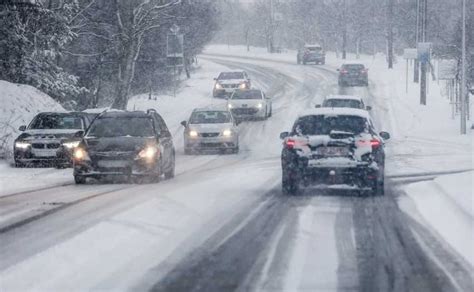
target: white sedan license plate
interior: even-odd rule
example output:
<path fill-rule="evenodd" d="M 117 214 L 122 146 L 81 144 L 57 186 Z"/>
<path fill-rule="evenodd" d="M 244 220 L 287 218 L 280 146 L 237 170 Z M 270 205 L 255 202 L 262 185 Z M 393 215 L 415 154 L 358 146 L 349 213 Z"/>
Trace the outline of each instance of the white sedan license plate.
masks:
<path fill-rule="evenodd" d="M 127 161 L 117 160 L 102 160 L 98 161 L 98 167 L 111 168 L 120 168 L 129 166 Z"/>

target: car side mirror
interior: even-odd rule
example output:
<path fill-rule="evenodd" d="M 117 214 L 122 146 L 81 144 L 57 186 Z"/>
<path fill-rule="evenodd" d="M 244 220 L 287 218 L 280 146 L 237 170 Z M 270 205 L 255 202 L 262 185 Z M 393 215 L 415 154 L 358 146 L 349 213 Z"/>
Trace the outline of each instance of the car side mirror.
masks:
<path fill-rule="evenodd" d="M 26 125 L 22 125 L 19 127 L 19 131 L 23 131 L 22 132 L 26 130 Z"/>
<path fill-rule="evenodd" d="M 78 131 L 74 134 L 75 139 L 76 138 L 82 138 L 84 135 L 84 131 L 82 130 Z"/>
<path fill-rule="evenodd" d="M 387 132 L 383 131 L 379 133 L 380 137 L 381 137 L 385 140 L 389 140 L 390 138 L 390 134 Z"/>
<path fill-rule="evenodd" d="M 321 104 L 317 104 L 316 106 L 315 104 L 315 108 L 321 108 Z"/>
<path fill-rule="evenodd" d="M 237 126 L 241 124 L 241 121 L 239 120 L 235 120 L 235 125 Z"/>
<path fill-rule="evenodd" d="M 340 71 L 340 69 L 336 69 L 336 71 Z"/>
<path fill-rule="evenodd" d="M 187 125 L 187 122 L 186 121 L 182 121 L 180 124 L 184 127 L 188 126 Z"/>
<path fill-rule="evenodd" d="M 372 110 L 372 107 L 370 106 L 366 106 L 366 110 L 368 111 Z"/>
<path fill-rule="evenodd" d="M 217 78 L 213 78 L 213 80 L 217 81 Z"/>
<path fill-rule="evenodd" d="M 280 139 L 282 139 L 282 140 L 288 137 L 289 136 L 289 132 L 284 132 L 280 133 Z"/>

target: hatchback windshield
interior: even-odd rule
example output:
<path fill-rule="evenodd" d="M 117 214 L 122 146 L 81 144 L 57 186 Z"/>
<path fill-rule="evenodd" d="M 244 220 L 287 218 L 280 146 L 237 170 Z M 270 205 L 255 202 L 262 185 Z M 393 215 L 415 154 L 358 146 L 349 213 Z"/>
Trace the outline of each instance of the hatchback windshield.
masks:
<path fill-rule="evenodd" d="M 261 91 L 257 90 L 239 90 L 235 91 L 231 98 L 232 99 L 262 99 L 262 95 Z"/>
<path fill-rule="evenodd" d="M 210 124 L 225 123 L 229 123 L 231 120 L 231 116 L 229 112 L 221 111 L 200 111 L 198 112 L 194 112 L 191 116 L 189 124 Z"/>
<path fill-rule="evenodd" d="M 242 72 L 223 72 L 219 75 L 218 79 L 222 80 L 229 79 L 244 79 L 244 76 Z"/>
<path fill-rule="evenodd" d="M 41 115 L 37 116 L 30 126 L 30 129 L 83 129 L 83 123 L 81 118 L 77 116 L 67 115 L 60 115 L 54 114 L 56 115 Z"/>
<path fill-rule="evenodd" d="M 360 64 L 346 64 L 342 66 L 344 69 L 349 70 L 361 70 L 365 69 L 364 65 Z"/>
<path fill-rule="evenodd" d="M 96 119 L 94 123 L 91 126 L 87 136 L 100 137 L 123 137 L 127 136 L 134 137 L 149 137 L 154 136 L 153 125 L 151 118 L 125 117 L 121 118 L 113 117 L 115 118 L 103 117 L 105 118 Z"/>
<path fill-rule="evenodd" d="M 361 117 L 355 116 L 346 116 L 348 115 L 340 116 L 328 116 L 319 115 L 315 116 L 307 116 L 299 118 L 295 124 L 293 130 L 293 132 L 299 135 L 329 135 L 331 131 L 335 130 L 338 131 L 351 132 L 349 133 L 359 134 L 363 132 L 368 130 L 368 124 L 366 119 Z"/>
<path fill-rule="evenodd" d="M 333 107 L 338 108 L 336 107 L 351 108 L 362 108 L 360 101 L 356 100 L 344 99 L 328 99 L 330 100 L 326 100 L 323 104 L 324 107 Z"/>

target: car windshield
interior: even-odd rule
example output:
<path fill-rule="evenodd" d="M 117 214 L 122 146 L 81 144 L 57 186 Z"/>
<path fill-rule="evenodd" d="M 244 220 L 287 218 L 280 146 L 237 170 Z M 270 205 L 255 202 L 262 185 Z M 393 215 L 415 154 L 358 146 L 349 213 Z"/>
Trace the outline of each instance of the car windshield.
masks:
<path fill-rule="evenodd" d="M 221 72 L 218 78 L 219 80 L 234 79 L 244 79 L 244 75 L 243 72 Z"/>
<path fill-rule="evenodd" d="M 104 117 L 102 118 L 96 119 L 90 127 L 87 136 L 100 137 L 122 137 L 126 136 L 135 137 L 149 137 L 154 136 L 153 123 L 151 118 L 141 117 Z"/>
<path fill-rule="evenodd" d="M 189 123 L 192 124 L 211 124 L 226 123 L 230 123 L 231 121 L 231 116 L 229 112 L 221 111 L 201 111 L 197 112 L 194 112 L 191 116 Z"/>
<path fill-rule="evenodd" d="M 360 64 L 346 64 L 342 66 L 343 69 L 350 70 L 361 70 L 365 69 L 364 65 Z"/>
<path fill-rule="evenodd" d="M 231 98 L 232 99 L 262 99 L 262 95 L 261 91 L 257 90 L 238 90 L 234 92 Z"/>
<path fill-rule="evenodd" d="M 369 128 L 367 120 L 364 118 L 356 116 L 345 115 L 333 116 L 316 115 L 312 116 L 307 116 L 299 118 L 295 124 L 293 128 L 293 133 L 304 136 L 309 135 L 329 135 L 332 130 L 348 132 L 355 134 L 359 134 L 363 132 L 368 131 Z"/>
<path fill-rule="evenodd" d="M 81 117 L 69 115 L 60 115 L 55 114 L 51 115 L 41 115 L 37 116 L 30 126 L 30 129 L 83 129 L 83 122 Z"/>
<path fill-rule="evenodd" d="M 330 100 L 326 100 L 323 104 L 323 107 L 333 107 L 337 108 L 341 107 L 346 108 L 362 108 L 361 103 L 361 102 L 357 100 L 345 99 L 328 99 Z"/>
<path fill-rule="evenodd" d="M 317 53 L 322 51 L 322 48 L 320 47 L 306 47 L 306 50 L 310 52 L 315 52 Z"/>

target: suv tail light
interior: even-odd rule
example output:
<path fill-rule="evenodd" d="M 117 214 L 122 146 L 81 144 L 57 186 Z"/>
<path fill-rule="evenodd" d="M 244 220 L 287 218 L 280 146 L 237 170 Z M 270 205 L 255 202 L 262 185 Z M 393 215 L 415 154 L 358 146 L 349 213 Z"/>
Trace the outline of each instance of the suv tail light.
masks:
<path fill-rule="evenodd" d="M 377 139 L 372 139 L 370 142 L 371 145 L 373 150 L 374 150 L 380 147 L 381 146 L 381 142 Z"/>
<path fill-rule="evenodd" d="M 291 139 L 293 138 L 288 138 L 284 143 L 285 147 L 289 149 L 294 149 L 295 146 L 303 146 L 307 145 L 307 143 L 303 141 L 299 140 Z"/>
<path fill-rule="evenodd" d="M 341 69 L 340 72 L 342 74 L 346 74 L 349 72 L 347 70 L 343 69 Z"/>
<path fill-rule="evenodd" d="M 364 69 L 360 71 L 360 73 L 365 74 L 367 74 L 368 71 L 365 69 Z"/>

